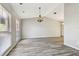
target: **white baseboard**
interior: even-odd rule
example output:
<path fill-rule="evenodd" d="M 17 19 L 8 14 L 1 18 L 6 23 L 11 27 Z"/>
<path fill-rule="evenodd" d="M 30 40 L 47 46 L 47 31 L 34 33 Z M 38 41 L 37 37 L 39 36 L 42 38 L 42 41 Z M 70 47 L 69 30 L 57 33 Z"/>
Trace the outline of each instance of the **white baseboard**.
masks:
<path fill-rule="evenodd" d="M 21 38 L 23 39 L 27 39 L 36 38 L 34 39 L 39 38 L 56 38 L 54 37 L 27 37 L 25 38 Z M 55 36 L 58 37 L 62 37 L 60 36 Z"/>
<path fill-rule="evenodd" d="M 70 47 L 71 47 L 77 50 L 79 50 L 79 48 L 69 44 L 65 43 L 63 44 Z"/>
<path fill-rule="evenodd" d="M 4 52 L 2 56 L 7 56 L 11 50 L 15 47 L 20 40 L 18 40 L 15 44 L 10 47 Z"/>

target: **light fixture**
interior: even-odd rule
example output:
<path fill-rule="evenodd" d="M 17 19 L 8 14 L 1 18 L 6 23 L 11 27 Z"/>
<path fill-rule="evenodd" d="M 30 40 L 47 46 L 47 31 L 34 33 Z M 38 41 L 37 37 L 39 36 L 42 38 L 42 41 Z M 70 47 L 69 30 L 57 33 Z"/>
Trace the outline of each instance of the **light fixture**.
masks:
<path fill-rule="evenodd" d="M 39 11 L 39 14 L 37 22 L 38 20 L 38 22 L 42 22 L 43 20 L 41 14 L 41 7 L 38 7 Z"/>
<path fill-rule="evenodd" d="M 21 5 L 23 5 L 23 3 L 18 3 Z"/>
<path fill-rule="evenodd" d="M 57 14 L 55 10 L 54 14 Z"/>

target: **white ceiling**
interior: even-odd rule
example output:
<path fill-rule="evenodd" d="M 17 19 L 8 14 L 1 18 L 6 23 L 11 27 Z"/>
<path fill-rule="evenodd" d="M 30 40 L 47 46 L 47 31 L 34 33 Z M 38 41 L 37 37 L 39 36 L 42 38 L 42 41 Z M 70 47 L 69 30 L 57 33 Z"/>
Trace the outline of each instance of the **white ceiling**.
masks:
<path fill-rule="evenodd" d="M 46 15 L 46 17 L 48 17 L 56 20 L 62 22 L 64 22 L 64 4 L 60 4 L 60 5 L 56 7 L 56 8 Z M 54 11 L 56 11 L 56 14 L 53 14 Z"/>
<path fill-rule="evenodd" d="M 12 4 L 11 4 L 16 13 L 21 17 L 19 18 L 29 18 L 38 17 L 39 10 L 38 7 L 42 7 L 41 10 L 41 11 L 42 16 L 47 16 L 51 18 L 54 17 L 53 14 L 54 11 L 57 11 L 58 15 L 56 16 L 57 17 L 52 19 L 59 19 L 57 18 L 64 19 L 64 18 L 63 14 L 64 16 L 63 8 L 64 10 L 63 5 L 62 3 L 23 3 L 23 5 L 19 5 L 19 3 L 14 3 Z M 23 12 L 24 10 L 24 14 Z M 62 16 L 59 16 L 60 15 Z"/>

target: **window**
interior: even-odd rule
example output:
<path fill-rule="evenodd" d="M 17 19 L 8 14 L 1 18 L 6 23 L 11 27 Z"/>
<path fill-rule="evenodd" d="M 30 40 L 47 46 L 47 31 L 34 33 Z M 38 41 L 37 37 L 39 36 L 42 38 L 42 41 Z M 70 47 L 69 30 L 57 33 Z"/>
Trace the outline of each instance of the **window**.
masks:
<path fill-rule="evenodd" d="M 10 30 L 11 32 L 11 14 L 5 9 L 0 5 L 0 55 L 3 55 L 9 47 L 11 47 L 12 42 L 11 41 L 11 33 L 9 33 Z M 6 30 L 7 32 L 5 32 Z"/>
<path fill-rule="evenodd" d="M 20 22 L 17 18 L 16 21 L 16 41 L 20 40 Z"/>
<path fill-rule="evenodd" d="M 1 5 L 0 8 L 0 32 L 3 31 L 10 31 L 10 20 L 11 16 Z"/>
<path fill-rule="evenodd" d="M 19 20 L 16 19 L 16 31 L 20 31 L 20 28 L 19 25 L 20 27 Z"/>

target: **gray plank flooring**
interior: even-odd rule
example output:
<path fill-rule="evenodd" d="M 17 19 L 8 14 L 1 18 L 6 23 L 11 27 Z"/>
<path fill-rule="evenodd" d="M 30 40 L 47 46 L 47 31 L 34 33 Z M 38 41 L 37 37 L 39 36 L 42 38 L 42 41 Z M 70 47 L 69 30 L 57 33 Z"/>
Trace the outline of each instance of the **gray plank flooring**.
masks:
<path fill-rule="evenodd" d="M 63 45 L 63 38 L 35 38 L 37 39 L 33 38 L 35 39 L 24 39 L 20 41 L 14 49 L 10 52 L 8 56 L 79 56 L 79 51 L 70 47 Z"/>

